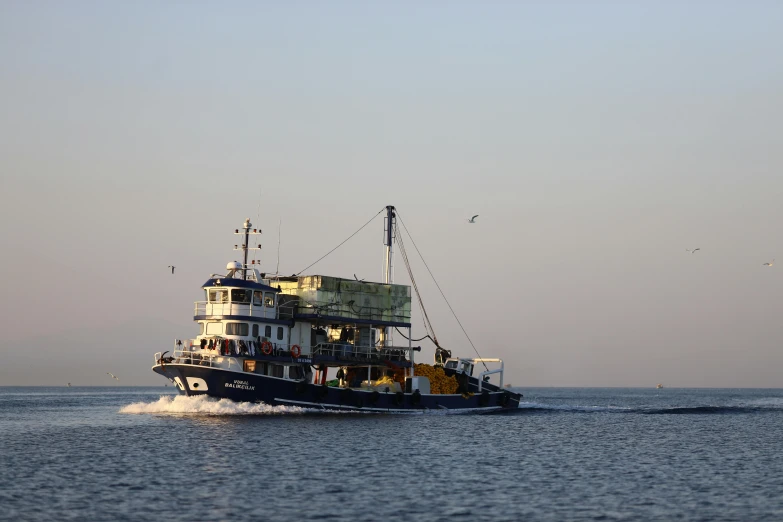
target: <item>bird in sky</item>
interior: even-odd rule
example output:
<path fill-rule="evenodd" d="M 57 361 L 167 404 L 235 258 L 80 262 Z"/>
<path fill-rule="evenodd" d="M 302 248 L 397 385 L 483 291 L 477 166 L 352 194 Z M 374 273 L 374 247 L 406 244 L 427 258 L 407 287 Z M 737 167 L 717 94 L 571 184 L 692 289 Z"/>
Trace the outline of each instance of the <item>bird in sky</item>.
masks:
<path fill-rule="evenodd" d="M 175 266 L 174 265 L 170 265 L 167 267 L 171 270 L 171 274 L 174 274 L 175 268 Z"/>
<path fill-rule="evenodd" d="M 466 221 L 468 221 L 468 223 L 476 223 L 475 219 L 480 215 L 475 215 Z"/>
<path fill-rule="evenodd" d="M 119 378 L 113 374 L 109 372 L 107 372 L 107 375 L 109 375 L 116 380 L 119 380 Z"/>
<path fill-rule="evenodd" d="M 692 254 L 696 253 L 695 252 L 700 250 L 700 248 L 696 248 L 692 250 L 688 249 L 686 249 L 686 251 L 691 253 Z"/>
<path fill-rule="evenodd" d="M 774 258 L 771 262 L 765 263 L 761 266 L 765 266 L 772 267 L 774 263 L 775 259 Z"/>

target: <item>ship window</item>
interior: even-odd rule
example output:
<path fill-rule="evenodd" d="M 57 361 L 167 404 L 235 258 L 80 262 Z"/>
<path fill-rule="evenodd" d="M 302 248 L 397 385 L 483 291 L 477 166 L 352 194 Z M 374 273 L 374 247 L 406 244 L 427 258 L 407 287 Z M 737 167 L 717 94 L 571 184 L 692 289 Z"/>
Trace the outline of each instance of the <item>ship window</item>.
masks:
<path fill-rule="evenodd" d="M 236 323 L 232 322 L 230 323 L 226 323 L 226 335 L 248 336 L 248 323 Z"/>
<path fill-rule="evenodd" d="M 253 294 L 253 305 L 257 305 L 261 306 L 263 303 L 263 292 L 259 291 L 254 291 Z"/>
<path fill-rule="evenodd" d="M 209 322 L 207 324 L 206 331 L 207 335 L 220 335 L 223 331 L 223 327 L 222 323 L 218 322 Z"/>
<path fill-rule="evenodd" d="M 264 305 L 267 307 L 273 307 L 275 306 L 275 302 L 274 295 L 273 293 L 265 293 L 264 296 Z"/>
<path fill-rule="evenodd" d="M 272 333 L 271 332 L 271 327 L 270 325 L 266 325 L 265 328 L 265 334 L 264 332 L 265 337 L 270 338 L 271 338 Z"/>
<path fill-rule="evenodd" d="M 223 303 L 228 302 L 228 291 L 224 289 L 218 290 L 210 289 L 208 292 L 208 299 L 210 303 Z"/>
<path fill-rule="evenodd" d="M 275 377 L 283 378 L 283 366 L 278 364 L 270 364 L 269 367 L 268 371 L 268 375 Z"/>
<path fill-rule="evenodd" d="M 253 324 L 252 331 L 253 332 L 252 335 L 254 338 L 259 336 L 259 325 L 257 324 Z"/>
<path fill-rule="evenodd" d="M 243 289 L 231 289 L 231 301 L 235 303 L 245 304 L 249 304 L 251 301 L 251 291 Z"/>
<path fill-rule="evenodd" d="M 283 327 L 278 327 L 277 330 L 277 338 L 278 340 L 282 340 L 283 338 Z"/>
<path fill-rule="evenodd" d="M 303 377 L 303 373 L 301 368 L 297 366 L 290 366 L 288 370 L 288 375 L 289 379 L 294 380 L 298 380 L 302 378 Z"/>
<path fill-rule="evenodd" d="M 199 335 L 203 335 L 205 330 L 205 326 L 203 322 L 201 322 L 200 324 L 199 322 L 200 332 L 199 330 Z"/>

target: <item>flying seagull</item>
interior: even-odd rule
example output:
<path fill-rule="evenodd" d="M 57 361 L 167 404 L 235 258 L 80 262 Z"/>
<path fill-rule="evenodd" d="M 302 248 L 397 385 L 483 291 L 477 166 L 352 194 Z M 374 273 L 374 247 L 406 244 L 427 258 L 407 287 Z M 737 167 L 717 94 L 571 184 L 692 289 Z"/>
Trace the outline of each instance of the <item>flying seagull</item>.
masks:
<path fill-rule="evenodd" d="M 109 372 L 106 373 L 116 380 L 119 380 L 119 378 L 113 374 Z"/>
<path fill-rule="evenodd" d="M 174 265 L 170 265 L 167 267 L 171 270 L 171 274 L 174 274 L 175 268 L 175 266 Z"/>
<path fill-rule="evenodd" d="M 470 223 L 476 223 L 475 219 L 480 215 L 475 215 L 468 219 L 469 224 Z"/>
<path fill-rule="evenodd" d="M 692 250 L 688 249 L 686 249 L 686 251 L 691 253 L 692 254 L 696 253 L 695 252 L 700 250 L 700 248 L 696 248 Z"/>
<path fill-rule="evenodd" d="M 775 260 L 774 258 L 771 262 L 765 263 L 761 266 L 766 266 L 770 267 L 773 266 Z"/>

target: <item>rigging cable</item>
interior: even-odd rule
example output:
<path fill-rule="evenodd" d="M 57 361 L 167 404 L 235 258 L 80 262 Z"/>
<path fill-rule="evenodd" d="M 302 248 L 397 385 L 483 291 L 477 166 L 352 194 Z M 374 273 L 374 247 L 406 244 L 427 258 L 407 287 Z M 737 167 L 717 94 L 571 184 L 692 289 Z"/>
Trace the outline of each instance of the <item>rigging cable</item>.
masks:
<path fill-rule="evenodd" d="M 469 342 L 478 356 L 481 360 L 481 356 L 474 344 L 467 333 L 454 310 L 450 304 L 423 257 L 400 215 L 399 211 L 397 211 L 397 215 L 413 245 L 431 276 L 442 296 Z M 488 370 L 486 363 L 482 362 L 486 370 Z M 406 265 L 408 265 L 407 256 L 403 255 L 406 260 Z M 417 296 L 419 296 L 418 289 L 416 290 Z M 401 251 L 404 250 L 401 245 Z M 400 242 L 398 238 L 398 243 Z"/>
<path fill-rule="evenodd" d="M 291 278 L 296 276 L 307 270 L 322 260 L 336 250 L 345 243 L 357 234 L 371 222 L 381 213 L 387 209 L 384 207 L 375 215 L 354 233 L 346 239 L 323 256 L 304 269 L 296 273 L 292 274 Z"/>
<path fill-rule="evenodd" d="M 396 239 L 413 287 L 422 313 L 425 329 L 435 345 L 440 348 L 439 342 L 430 321 L 422 300 L 418 285 L 413 274 L 410 262 L 402 238 L 402 234 L 397 234 Z"/>

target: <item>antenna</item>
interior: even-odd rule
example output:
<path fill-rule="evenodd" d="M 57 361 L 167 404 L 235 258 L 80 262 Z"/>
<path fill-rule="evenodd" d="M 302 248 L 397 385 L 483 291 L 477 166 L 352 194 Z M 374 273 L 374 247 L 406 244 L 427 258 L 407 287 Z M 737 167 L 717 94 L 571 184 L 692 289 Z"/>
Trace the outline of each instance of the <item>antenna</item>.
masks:
<path fill-rule="evenodd" d="M 282 221 L 280 217 L 279 221 L 278 236 L 277 262 L 276 273 L 279 277 L 279 267 L 280 255 L 281 233 L 281 225 Z"/>
<path fill-rule="evenodd" d="M 260 217 L 260 213 L 263 196 L 263 188 L 262 186 L 259 190 L 259 201 L 257 211 L 257 223 L 261 223 Z M 254 251 L 254 255 L 253 257 L 255 261 L 256 256 Z M 260 263 L 260 258 L 259 260 L 259 265 Z"/>

